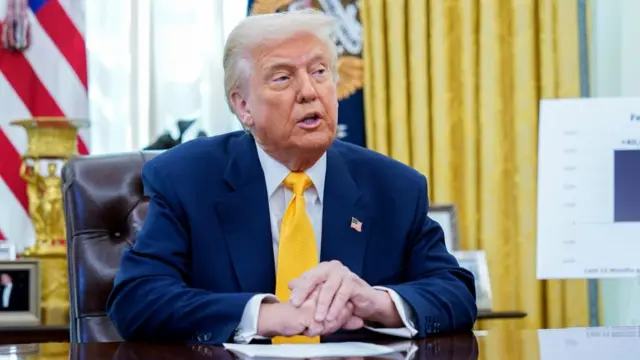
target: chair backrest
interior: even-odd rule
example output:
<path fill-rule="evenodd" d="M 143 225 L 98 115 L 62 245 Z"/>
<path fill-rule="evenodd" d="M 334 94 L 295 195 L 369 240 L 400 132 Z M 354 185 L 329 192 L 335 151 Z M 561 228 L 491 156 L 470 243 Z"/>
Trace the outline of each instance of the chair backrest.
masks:
<path fill-rule="evenodd" d="M 70 341 L 80 343 L 121 341 L 122 339 L 106 314 L 106 304 L 108 296 L 113 287 L 114 278 L 119 267 L 123 250 L 134 243 L 136 233 L 144 221 L 147 213 L 148 199 L 144 197 L 141 176 L 142 166 L 159 152 L 143 151 L 132 153 L 84 156 L 72 158 L 65 165 L 62 171 L 62 186 L 67 237 L 67 253 L 69 276 L 70 300 Z"/>

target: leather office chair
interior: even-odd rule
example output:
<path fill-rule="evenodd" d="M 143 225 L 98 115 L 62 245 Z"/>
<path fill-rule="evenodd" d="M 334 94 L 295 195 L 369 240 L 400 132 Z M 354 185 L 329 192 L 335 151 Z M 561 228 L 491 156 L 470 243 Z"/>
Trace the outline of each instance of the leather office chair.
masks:
<path fill-rule="evenodd" d="M 67 250 L 70 296 L 70 341 L 79 343 L 123 341 L 106 313 L 106 304 L 108 296 L 112 289 L 115 275 L 119 267 L 123 250 L 134 243 L 136 232 L 144 221 L 147 213 L 148 199 L 144 198 L 141 177 L 142 166 L 159 152 L 142 152 L 97 156 L 76 157 L 69 160 L 62 170 L 62 186 L 67 237 Z"/>

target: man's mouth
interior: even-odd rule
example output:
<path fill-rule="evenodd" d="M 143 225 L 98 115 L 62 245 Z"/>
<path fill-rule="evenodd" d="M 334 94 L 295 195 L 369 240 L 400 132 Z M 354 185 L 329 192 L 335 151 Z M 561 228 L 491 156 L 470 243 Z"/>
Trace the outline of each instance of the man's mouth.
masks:
<path fill-rule="evenodd" d="M 297 126 L 307 129 L 312 129 L 316 127 L 320 124 L 321 119 L 319 115 L 314 113 L 309 115 L 305 117 L 301 120 L 297 122 Z"/>

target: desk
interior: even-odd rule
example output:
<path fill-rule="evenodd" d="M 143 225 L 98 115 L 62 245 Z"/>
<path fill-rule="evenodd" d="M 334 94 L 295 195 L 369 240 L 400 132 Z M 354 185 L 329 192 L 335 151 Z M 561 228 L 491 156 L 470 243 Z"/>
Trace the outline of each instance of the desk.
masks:
<path fill-rule="evenodd" d="M 412 360 L 435 359 L 441 360 L 510 359 L 539 360 L 596 359 L 637 360 L 640 350 L 640 327 L 605 327 L 601 328 L 577 328 L 550 330 L 530 330 L 497 332 L 487 331 L 440 336 L 418 341 L 408 342 L 408 346 L 415 345 L 416 352 L 411 357 L 404 353 L 393 360 Z M 83 344 L 53 343 L 41 343 L 10 346 L 0 346 L 0 359 L 30 359 L 34 360 L 49 359 L 116 359 L 201 359 L 238 360 L 235 356 L 218 346 L 169 344 L 111 343 Z M 339 338 L 329 338 L 328 341 L 363 341 L 385 345 L 392 342 L 397 344 L 399 339 L 379 336 L 352 338 L 343 336 Z"/>
<path fill-rule="evenodd" d="M 0 328 L 0 345 L 11 344 L 43 343 L 50 342 L 69 342 L 69 326 L 25 326 L 23 327 L 14 327 Z"/>
<path fill-rule="evenodd" d="M 27 326 L 25 327 L 18 327 L 0 328 L 0 345 L 7 344 L 45 343 L 46 342 L 69 342 L 69 326 Z M 514 311 L 492 312 L 484 312 L 482 311 L 478 313 L 478 320 L 503 319 L 514 319 L 526 317 L 526 313 Z"/>
<path fill-rule="evenodd" d="M 235 356 L 220 346 L 165 344 L 115 343 L 81 344 L 55 343 L 47 343 L 43 344 L 25 344 L 12 346 L 8 345 L 0 346 L 0 360 L 10 352 L 16 355 L 10 359 L 38 360 L 51 359 L 80 359 L 85 360 L 111 359 L 115 360 L 122 359 L 195 359 L 238 360 Z M 414 345 L 415 352 L 406 360 L 429 359 L 478 359 L 478 348 L 476 339 L 472 333 L 450 336 L 438 337 L 432 339 L 405 343 L 410 347 Z M 390 338 L 375 337 L 367 342 L 382 344 L 394 343 Z M 368 341 L 366 339 L 344 339 L 333 339 L 334 340 Z M 408 354 L 402 351 L 402 357 L 397 360 L 403 359 Z"/>

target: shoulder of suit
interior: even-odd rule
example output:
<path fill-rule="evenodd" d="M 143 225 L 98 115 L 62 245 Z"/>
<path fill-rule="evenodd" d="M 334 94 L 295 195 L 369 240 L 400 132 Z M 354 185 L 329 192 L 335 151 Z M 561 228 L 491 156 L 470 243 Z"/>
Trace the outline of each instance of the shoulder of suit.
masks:
<path fill-rule="evenodd" d="M 236 131 L 215 136 L 198 138 L 183 143 L 158 155 L 145 164 L 146 167 L 154 168 L 165 174 L 169 173 L 185 175 L 201 172 L 207 169 L 223 172 L 227 165 L 229 157 L 229 145 L 235 140 L 247 135 L 242 131 Z"/>
<path fill-rule="evenodd" d="M 420 187 L 425 186 L 425 176 L 413 168 L 397 160 L 370 149 L 342 141 L 336 140 L 332 146 L 341 156 L 347 164 L 351 172 L 351 176 L 362 177 L 369 177 L 376 180 L 385 181 L 395 184 L 401 184 L 406 187 L 414 185 Z"/>

